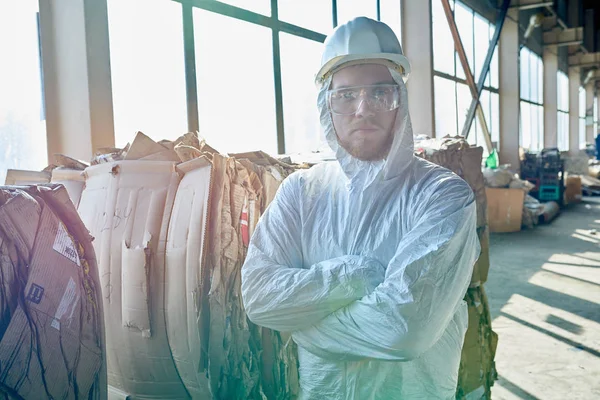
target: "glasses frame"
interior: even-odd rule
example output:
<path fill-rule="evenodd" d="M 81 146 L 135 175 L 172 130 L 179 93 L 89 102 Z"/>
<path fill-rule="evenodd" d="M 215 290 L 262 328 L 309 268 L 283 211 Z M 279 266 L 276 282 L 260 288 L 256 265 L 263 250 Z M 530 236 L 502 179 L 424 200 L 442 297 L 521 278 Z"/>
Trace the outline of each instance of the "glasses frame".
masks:
<path fill-rule="evenodd" d="M 373 107 L 365 97 L 364 89 L 375 88 L 381 87 L 382 88 L 386 87 L 394 89 L 394 98 L 392 103 L 391 108 L 385 110 L 375 111 L 376 113 L 387 112 L 392 111 L 400 107 L 400 88 L 398 84 L 394 83 L 388 83 L 384 84 L 364 85 L 359 86 L 345 87 L 337 89 L 331 89 L 327 90 L 327 102 L 330 112 L 336 115 L 354 115 L 366 100 L 368 105 L 372 110 Z M 356 106 L 356 110 L 350 113 L 341 113 L 334 110 L 331 103 L 332 96 L 337 92 L 351 90 L 354 89 L 362 89 L 360 94 L 361 100 Z"/>

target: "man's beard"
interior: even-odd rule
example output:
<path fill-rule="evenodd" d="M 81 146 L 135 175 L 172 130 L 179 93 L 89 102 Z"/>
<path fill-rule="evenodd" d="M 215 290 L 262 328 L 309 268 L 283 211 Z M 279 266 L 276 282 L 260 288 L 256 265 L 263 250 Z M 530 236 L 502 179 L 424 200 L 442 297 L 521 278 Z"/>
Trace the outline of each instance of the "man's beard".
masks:
<path fill-rule="evenodd" d="M 384 159 L 388 156 L 393 140 L 393 136 L 390 131 L 385 139 L 377 143 L 373 143 L 367 138 L 360 140 L 341 140 L 338 135 L 338 142 L 342 148 L 343 148 L 352 156 L 362 161 L 379 161 Z"/>

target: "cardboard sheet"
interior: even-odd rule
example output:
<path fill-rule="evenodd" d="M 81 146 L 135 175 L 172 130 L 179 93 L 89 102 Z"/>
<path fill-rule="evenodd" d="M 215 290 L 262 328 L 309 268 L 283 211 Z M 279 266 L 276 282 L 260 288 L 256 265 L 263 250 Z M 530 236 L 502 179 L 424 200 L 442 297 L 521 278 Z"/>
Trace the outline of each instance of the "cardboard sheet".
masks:
<path fill-rule="evenodd" d="M 93 166 L 86 169 L 86 186 L 79 205 L 79 214 L 94 237 L 94 246 L 97 253 L 106 313 L 108 368 L 108 383 L 119 391 L 136 398 L 185 399 L 189 396 L 174 363 L 169 345 L 165 320 L 165 250 L 169 220 L 176 191 L 180 178 L 174 162 L 120 161 Z"/>
<path fill-rule="evenodd" d="M 137 132 L 136 136 L 129 149 L 125 157 L 125 160 L 138 160 L 143 159 L 157 161 L 168 161 L 179 162 L 180 160 L 175 151 L 171 148 L 169 148 L 156 142 L 141 132 Z"/>
<path fill-rule="evenodd" d="M 47 171 L 33 171 L 12 169 L 8 169 L 5 180 L 5 185 L 30 185 L 48 183 L 50 183 L 51 173 Z"/>
<path fill-rule="evenodd" d="M 209 192 L 212 172 L 212 166 L 206 158 L 202 157 L 178 165 L 177 170 L 183 177 L 177 189 L 169 223 L 166 248 L 165 275 L 165 314 L 169 344 L 177 370 L 190 396 L 195 399 L 208 399 L 212 397 L 205 367 L 200 367 L 202 357 L 201 328 L 201 311 L 208 298 L 201 296 L 201 277 L 205 267 L 204 258 L 207 236 L 207 227 Z"/>
<path fill-rule="evenodd" d="M 487 281 L 490 265 L 489 244 L 489 227 L 483 227 L 477 229 L 478 236 L 480 243 L 481 250 L 480 255 L 475 265 L 471 282 L 470 287 L 475 287 L 479 286 L 483 284 Z"/>
<path fill-rule="evenodd" d="M 459 370 L 459 375 L 456 399 L 491 399 L 491 388 L 497 378 L 494 359 L 498 341 L 498 337 L 491 327 L 491 318 L 487 296 L 483 287 L 469 289 L 465 297 L 468 308 L 469 323 L 464 342 Z"/>

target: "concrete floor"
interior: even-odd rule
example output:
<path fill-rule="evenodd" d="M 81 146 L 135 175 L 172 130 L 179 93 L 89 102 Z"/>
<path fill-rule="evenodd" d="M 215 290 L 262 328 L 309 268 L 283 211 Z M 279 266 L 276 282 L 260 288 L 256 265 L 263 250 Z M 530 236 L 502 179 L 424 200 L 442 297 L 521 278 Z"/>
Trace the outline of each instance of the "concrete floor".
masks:
<path fill-rule="evenodd" d="M 499 336 L 496 362 L 499 378 L 492 390 L 493 400 L 535 399 L 600 399 L 600 198 L 594 198 L 567 209 L 550 224 L 511 234 L 493 234 L 491 240 L 491 268 L 488 281 L 485 285 L 490 303 L 494 330 Z M 591 229 L 597 229 L 598 235 L 592 234 Z"/>

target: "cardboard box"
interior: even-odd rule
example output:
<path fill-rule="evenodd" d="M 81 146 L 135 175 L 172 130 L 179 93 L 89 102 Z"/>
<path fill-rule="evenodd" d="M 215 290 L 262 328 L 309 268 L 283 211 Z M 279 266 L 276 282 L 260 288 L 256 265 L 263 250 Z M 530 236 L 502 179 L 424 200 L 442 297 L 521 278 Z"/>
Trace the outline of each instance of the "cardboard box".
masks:
<path fill-rule="evenodd" d="M 523 208 L 525 192 L 520 189 L 508 189 L 486 188 L 486 192 L 488 205 L 488 219 L 490 232 L 516 232 L 521 230 L 523 212 Z"/>
<path fill-rule="evenodd" d="M 10 395 L 28 399 L 55 398 L 106 399 L 106 382 L 104 332 L 98 271 L 89 237 L 62 185 L 45 188 L 3 189 L 0 204 L 0 235 L 2 239 L 2 268 L 9 266 L 18 278 L 11 282 L 4 281 L 2 285 L 17 288 L 19 301 L 11 306 L 10 314 L 2 314 L 2 326 L 6 329 L 0 342 L 0 380 L 2 388 L 10 391 Z"/>
<path fill-rule="evenodd" d="M 568 204 L 574 203 L 578 203 L 582 201 L 582 182 L 581 177 L 577 176 L 569 176 L 566 181 L 565 196 L 565 202 Z"/>

